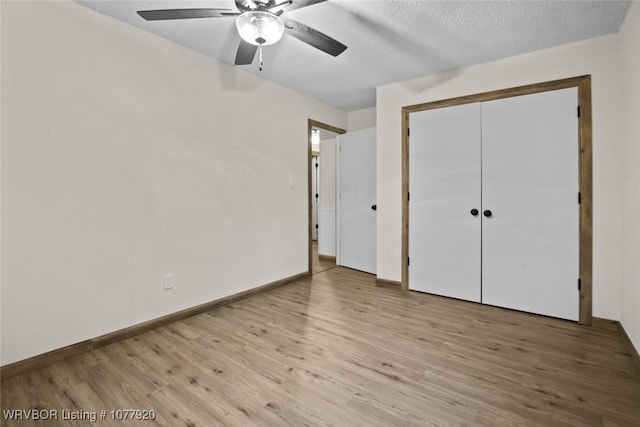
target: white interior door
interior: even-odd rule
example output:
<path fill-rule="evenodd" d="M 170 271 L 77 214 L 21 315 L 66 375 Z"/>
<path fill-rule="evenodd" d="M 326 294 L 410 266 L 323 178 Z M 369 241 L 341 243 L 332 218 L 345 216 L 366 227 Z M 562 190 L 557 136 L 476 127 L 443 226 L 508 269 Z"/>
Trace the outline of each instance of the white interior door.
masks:
<path fill-rule="evenodd" d="M 412 113 L 410 119 L 409 158 L 409 188 L 410 192 L 409 211 L 409 289 L 451 297 L 480 302 L 481 290 L 481 195 L 480 104 L 476 103 Z"/>
<path fill-rule="evenodd" d="M 488 304 L 567 319 L 578 320 L 579 302 L 578 280 L 579 268 L 578 141 L 577 88 L 571 88 L 486 102 L 482 104 L 482 141 L 483 211 L 491 211 L 491 217 L 483 217 L 483 248 L 482 301 Z"/>
<path fill-rule="evenodd" d="M 322 158 L 319 168 L 319 188 L 318 223 L 319 227 L 318 232 L 318 253 L 321 255 L 336 257 L 336 173 L 336 140 L 335 136 L 333 138 L 321 139 L 319 145 Z"/>
<path fill-rule="evenodd" d="M 338 241 L 337 264 L 347 267 L 375 274 L 376 270 L 376 212 L 372 207 L 376 205 L 376 135 L 375 128 L 362 130 L 337 136 L 338 144 L 338 231 Z"/>
<path fill-rule="evenodd" d="M 313 156 L 312 159 L 312 227 L 312 240 L 317 241 L 318 239 L 319 210 L 319 198 L 320 192 L 319 185 L 320 181 L 319 176 L 319 156 Z"/>

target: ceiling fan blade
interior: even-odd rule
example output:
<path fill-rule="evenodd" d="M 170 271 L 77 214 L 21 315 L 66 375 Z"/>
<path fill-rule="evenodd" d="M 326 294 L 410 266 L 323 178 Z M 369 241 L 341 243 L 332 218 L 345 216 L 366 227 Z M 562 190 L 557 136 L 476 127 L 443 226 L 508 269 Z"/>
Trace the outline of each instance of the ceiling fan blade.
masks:
<path fill-rule="evenodd" d="M 302 8 L 327 1 L 328 0 L 293 0 L 291 4 L 284 6 L 284 10 L 288 12 L 293 10 Z"/>
<path fill-rule="evenodd" d="M 258 4 L 253 0 L 235 0 L 235 4 L 238 10 L 242 12 L 250 11 L 259 9 Z"/>
<path fill-rule="evenodd" d="M 241 40 L 238 48 L 235 60 L 235 65 L 247 65 L 252 63 L 256 53 L 258 46 L 253 45 L 248 43 L 243 40 Z"/>
<path fill-rule="evenodd" d="M 271 0 L 271 2 L 267 7 L 267 11 L 272 13 L 278 15 L 278 16 L 282 14 L 287 6 L 289 6 L 294 2 L 291 0 L 285 0 L 278 3 L 276 3 L 276 0 Z"/>
<path fill-rule="evenodd" d="M 335 57 L 341 54 L 345 50 L 347 49 L 347 46 L 317 30 L 291 19 L 285 18 L 283 20 L 286 31 L 291 35 L 308 44 Z"/>
<path fill-rule="evenodd" d="M 209 18 L 240 15 L 239 13 L 229 9 L 207 8 L 205 9 L 175 9 L 155 10 L 137 11 L 138 15 L 147 21 L 162 20 L 189 19 L 200 18 Z"/>

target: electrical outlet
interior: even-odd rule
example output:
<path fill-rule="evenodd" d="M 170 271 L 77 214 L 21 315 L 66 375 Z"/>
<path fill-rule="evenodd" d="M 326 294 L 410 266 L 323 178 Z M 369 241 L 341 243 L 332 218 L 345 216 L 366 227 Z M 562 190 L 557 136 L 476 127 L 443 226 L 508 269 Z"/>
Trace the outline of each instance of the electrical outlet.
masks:
<path fill-rule="evenodd" d="M 174 283 L 174 275 L 172 274 L 164 274 L 164 278 L 163 282 L 164 286 L 164 290 L 168 290 L 173 289 Z"/>

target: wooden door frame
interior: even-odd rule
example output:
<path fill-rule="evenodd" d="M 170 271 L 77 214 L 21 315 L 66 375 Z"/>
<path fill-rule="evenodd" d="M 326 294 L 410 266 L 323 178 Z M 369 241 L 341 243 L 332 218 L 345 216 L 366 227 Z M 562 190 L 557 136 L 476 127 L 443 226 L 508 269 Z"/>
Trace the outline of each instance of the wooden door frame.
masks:
<path fill-rule="evenodd" d="M 578 88 L 578 103 L 580 110 L 578 137 L 579 137 L 579 189 L 581 196 L 579 226 L 579 273 L 581 284 L 579 306 L 579 324 L 591 325 L 592 319 L 592 115 L 591 92 L 591 75 L 570 78 L 504 89 L 402 107 L 402 277 L 401 286 L 403 290 L 408 290 L 409 222 L 409 118 L 411 113 L 433 109 L 486 101 L 574 87 Z"/>
<path fill-rule="evenodd" d="M 319 128 L 337 134 L 342 134 L 346 133 L 346 130 L 318 121 L 312 119 L 308 119 L 308 157 L 307 161 L 308 169 L 308 274 L 310 275 L 313 273 L 312 268 L 313 264 L 312 249 L 312 162 L 313 158 L 312 151 L 312 128 Z"/>

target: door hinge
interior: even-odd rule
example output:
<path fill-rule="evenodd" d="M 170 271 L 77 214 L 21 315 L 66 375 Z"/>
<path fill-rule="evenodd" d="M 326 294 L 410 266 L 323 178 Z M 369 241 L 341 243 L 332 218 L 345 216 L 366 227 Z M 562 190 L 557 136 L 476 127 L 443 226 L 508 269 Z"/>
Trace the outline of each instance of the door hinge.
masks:
<path fill-rule="evenodd" d="M 319 229 L 319 225 L 317 223 L 315 226 L 316 229 Z"/>
<path fill-rule="evenodd" d="M 581 280 L 579 277 L 578 282 L 578 290 L 581 291 Z"/>
<path fill-rule="evenodd" d="M 578 192 L 578 203 L 581 204 L 581 192 Z"/>
<path fill-rule="evenodd" d="M 319 164 L 317 163 L 315 163 L 315 167 L 318 168 Z"/>
<path fill-rule="evenodd" d="M 579 106 L 577 106 L 577 117 L 581 117 L 581 107 Z"/>
<path fill-rule="evenodd" d="M 315 198 L 319 198 L 319 194 L 317 192 L 315 195 Z"/>
<path fill-rule="evenodd" d="M 407 264 L 409 267 L 410 263 L 410 257 L 408 257 L 407 260 Z"/>
<path fill-rule="evenodd" d="M 409 138 L 410 134 L 410 129 L 411 128 L 407 127 L 407 135 Z"/>
<path fill-rule="evenodd" d="M 410 194 L 408 191 L 407 196 L 407 201 L 410 201 Z"/>

